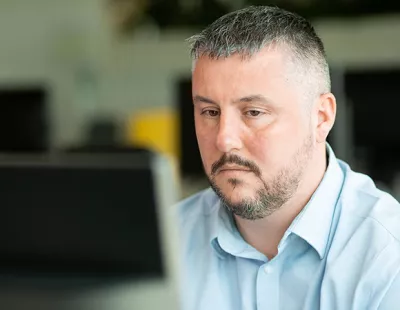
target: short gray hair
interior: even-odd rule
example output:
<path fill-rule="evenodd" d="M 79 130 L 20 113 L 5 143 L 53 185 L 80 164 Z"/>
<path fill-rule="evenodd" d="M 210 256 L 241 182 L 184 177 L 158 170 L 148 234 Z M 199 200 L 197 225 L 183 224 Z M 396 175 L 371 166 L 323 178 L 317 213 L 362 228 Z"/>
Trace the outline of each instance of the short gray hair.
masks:
<path fill-rule="evenodd" d="M 314 90 L 320 94 L 330 92 L 331 88 L 329 69 L 323 44 L 310 22 L 296 14 L 276 7 L 262 6 L 252 6 L 226 14 L 219 18 L 201 32 L 187 39 L 191 46 L 191 55 L 194 61 L 203 56 L 207 56 L 213 59 L 226 58 L 234 54 L 238 54 L 245 58 L 250 57 L 265 47 L 270 46 L 277 46 L 287 48 L 290 52 L 294 62 L 301 65 L 306 79 L 310 82 L 310 76 L 314 75 Z"/>

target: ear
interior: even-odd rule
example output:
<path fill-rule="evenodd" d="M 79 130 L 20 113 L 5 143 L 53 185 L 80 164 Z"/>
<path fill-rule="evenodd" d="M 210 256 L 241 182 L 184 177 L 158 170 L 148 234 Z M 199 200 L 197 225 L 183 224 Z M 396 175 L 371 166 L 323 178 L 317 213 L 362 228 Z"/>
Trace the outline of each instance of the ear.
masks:
<path fill-rule="evenodd" d="M 318 143 L 325 143 L 327 137 L 334 124 L 335 119 L 336 115 L 336 99 L 332 93 L 327 93 L 320 96 L 318 104 L 317 103 L 318 120 L 316 136 Z"/>

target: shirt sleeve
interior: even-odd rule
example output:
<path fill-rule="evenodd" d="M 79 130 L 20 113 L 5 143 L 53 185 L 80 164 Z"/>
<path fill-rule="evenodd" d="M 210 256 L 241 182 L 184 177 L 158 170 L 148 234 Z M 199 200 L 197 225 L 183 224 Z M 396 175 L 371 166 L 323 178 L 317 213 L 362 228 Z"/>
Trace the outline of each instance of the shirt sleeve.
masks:
<path fill-rule="evenodd" d="M 383 299 L 378 309 L 379 310 L 392 310 L 399 309 L 400 303 L 400 276 L 399 272 L 398 272 L 389 289 Z"/>

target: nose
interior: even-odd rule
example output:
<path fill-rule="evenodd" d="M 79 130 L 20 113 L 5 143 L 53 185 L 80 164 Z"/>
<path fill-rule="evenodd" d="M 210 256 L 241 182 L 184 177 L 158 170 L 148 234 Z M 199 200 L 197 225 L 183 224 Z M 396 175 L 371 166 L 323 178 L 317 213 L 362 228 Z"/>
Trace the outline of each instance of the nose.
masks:
<path fill-rule="evenodd" d="M 234 115 L 225 114 L 225 115 L 222 114 L 220 115 L 218 132 L 216 144 L 218 149 L 223 153 L 228 153 L 234 150 L 240 150 L 243 146 L 240 134 L 240 120 L 235 119 Z"/>

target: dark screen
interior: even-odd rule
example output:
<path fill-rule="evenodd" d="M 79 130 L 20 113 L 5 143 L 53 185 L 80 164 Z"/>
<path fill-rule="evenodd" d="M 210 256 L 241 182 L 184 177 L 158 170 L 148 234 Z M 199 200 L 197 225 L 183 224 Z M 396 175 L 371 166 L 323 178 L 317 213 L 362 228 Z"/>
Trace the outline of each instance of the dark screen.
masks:
<path fill-rule="evenodd" d="M 7 152 L 44 152 L 48 150 L 48 129 L 46 105 L 46 91 L 39 88 L 23 89 L 6 89 L 0 90 L 0 102 L 1 106 L 0 121 L 0 151 Z"/>
<path fill-rule="evenodd" d="M 204 178 L 204 171 L 196 136 L 194 118 L 194 111 L 192 97 L 191 83 L 190 79 L 181 79 L 178 84 L 178 98 L 180 121 L 180 144 L 181 152 L 180 169 L 183 177 L 200 178 Z"/>
<path fill-rule="evenodd" d="M 125 276 L 157 276 L 162 274 L 162 266 L 151 169 L 46 167 L 1 167 L 0 172 L 0 267 L 2 272 L 102 276 L 110 275 Z"/>
<path fill-rule="evenodd" d="M 346 92 L 352 107 L 354 119 L 353 138 L 355 147 L 364 150 L 361 154 L 369 154 L 364 160 L 367 164 L 367 168 L 371 177 L 376 180 L 382 181 L 390 186 L 394 178 L 400 169 L 400 130 L 398 124 L 398 114 L 400 110 L 398 103 L 398 86 L 400 82 L 400 68 L 394 67 L 390 69 L 377 69 L 354 71 L 347 71 L 345 78 Z M 358 159 L 362 155 L 356 154 Z"/>

